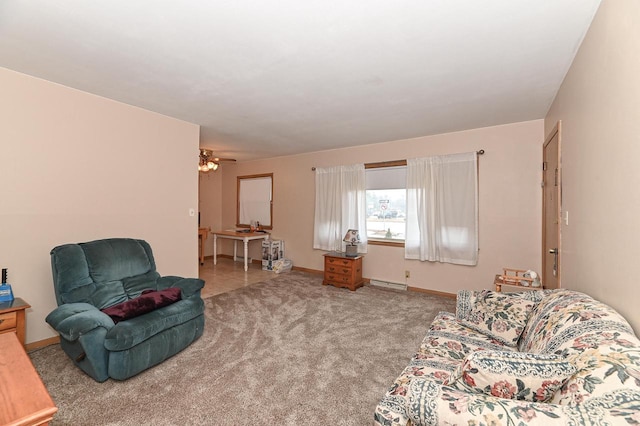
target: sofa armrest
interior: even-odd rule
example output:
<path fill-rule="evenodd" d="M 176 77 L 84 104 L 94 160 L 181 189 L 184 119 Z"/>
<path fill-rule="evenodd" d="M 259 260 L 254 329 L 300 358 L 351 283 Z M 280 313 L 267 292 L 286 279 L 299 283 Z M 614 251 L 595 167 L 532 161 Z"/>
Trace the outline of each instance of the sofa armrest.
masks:
<path fill-rule="evenodd" d="M 192 278 L 185 278 L 174 276 L 165 276 L 158 279 L 157 284 L 157 290 L 163 290 L 170 287 L 177 287 L 181 289 L 182 297 L 184 299 L 192 296 L 196 294 L 200 295 L 200 291 L 204 286 L 204 281 L 200 279 Z"/>
<path fill-rule="evenodd" d="M 94 306 L 87 303 L 71 303 L 61 305 L 49 314 L 45 320 L 49 324 L 62 336 L 69 341 L 76 341 L 81 335 L 86 334 L 100 326 L 108 330 L 114 326 L 113 320 Z"/>
<path fill-rule="evenodd" d="M 415 378 L 411 384 L 408 397 L 409 403 L 407 414 L 413 425 L 464 424 L 488 424 L 509 426 L 523 424 L 532 426 L 590 424 L 631 424 L 640 406 L 640 390 L 632 389 L 619 389 L 602 396 L 589 399 L 575 406 L 570 406 L 499 398 L 491 395 L 471 393 L 455 389 L 425 378 Z"/>
<path fill-rule="evenodd" d="M 460 290 L 457 292 L 456 303 L 456 319 L 461 320 L 466 318 L 471 309 L 475 303 L 479 291 L 469 290 Z"/>

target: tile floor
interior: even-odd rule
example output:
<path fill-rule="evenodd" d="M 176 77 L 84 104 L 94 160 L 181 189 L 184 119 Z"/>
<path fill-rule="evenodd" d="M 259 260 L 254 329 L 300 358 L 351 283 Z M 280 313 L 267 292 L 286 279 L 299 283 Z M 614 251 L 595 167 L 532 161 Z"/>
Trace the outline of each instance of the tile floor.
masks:
<path fill-rule="evenodd" d="M 269 271 L 263 271 L 260 264 L 255 263 L 249 264 L 249 270 L 245 273 L 242 262 L 234 262 L 233 259 L 218 257 L 217 265 L 213 266 L 213 257 L 206 257 L 204 264 L 199 267 L 199 277 L 205 281 L 205 286 L 202 291 L 202 297 L 208 297 L 243 287 L 262 281 L 273 278 L 275 272 Z"/>

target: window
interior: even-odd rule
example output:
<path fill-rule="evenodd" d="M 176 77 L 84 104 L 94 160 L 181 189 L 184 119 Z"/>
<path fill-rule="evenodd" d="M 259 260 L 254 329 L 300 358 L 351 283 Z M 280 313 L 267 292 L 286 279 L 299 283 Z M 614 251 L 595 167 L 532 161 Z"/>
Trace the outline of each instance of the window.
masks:
<path fill-rule="evenodd" d="M 406 227 L 406 161 L 396 161 L 392 162 L 366 164 L 366 215 L 367 237 L 370 243 L 403 243 L 405 239 Z"/>
<path fill-rule="evenodd" d="M 417 259 L 423 261 L 435 261 L 466 265 L 476 265 L 478 257 L 478 193 L 477 152 L 464 153 L 409 159 L 407 170 L 407 236 L 405 240 L 405 259 Z"/>

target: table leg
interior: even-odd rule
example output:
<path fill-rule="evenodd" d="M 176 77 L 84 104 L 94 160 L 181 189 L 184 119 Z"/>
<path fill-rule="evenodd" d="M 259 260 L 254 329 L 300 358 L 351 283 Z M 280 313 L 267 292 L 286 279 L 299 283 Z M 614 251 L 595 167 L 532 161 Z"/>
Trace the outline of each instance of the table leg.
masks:
<path fill-rule="evenodd" d="M 248 271 L 248 239 L 245 238 L 243 241 L 244 241 L 244 271 Z"/>
<path fill-rule="evenodd" d="M 233 258 L 234 262 L 237 261 L 237 240 L 234 240 L 234 253 Z"/>
<path fill-rule="evenodd" d="M 213 255 L 214 265 L 218 264 L 217 263 L 217 236 L 215 233 L 213 236 Z"/>

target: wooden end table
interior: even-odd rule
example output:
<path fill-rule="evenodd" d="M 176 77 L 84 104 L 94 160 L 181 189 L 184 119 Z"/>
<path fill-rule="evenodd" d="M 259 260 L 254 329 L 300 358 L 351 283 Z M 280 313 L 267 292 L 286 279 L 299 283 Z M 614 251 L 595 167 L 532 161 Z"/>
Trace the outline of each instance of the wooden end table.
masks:
<path fill-rule="evenodd" d="M 323 285 L 332 285 L 336 287 L 343 287 L 354 291 L 358 288 L 364 285 L 364 281 L 362 277 L 362 262 L 363 256 L 359 255 L 354 257 L 347 256 L 343 253 L 337 252 L 331 252 L 323 255 L 325 259 L 324 266 L 324 276 Z"/>
<path fill-rule="evenodd" d="M 16 298 L 12 301 L 6 302 L 0 302 L 0 334 L 9 333 L 15 333 L 20 343 L 25 347 L 25 309 L 32 307 L 21 298 Z"/>

